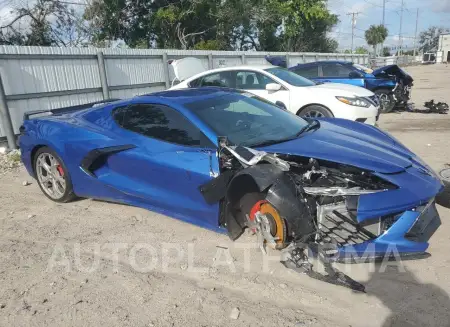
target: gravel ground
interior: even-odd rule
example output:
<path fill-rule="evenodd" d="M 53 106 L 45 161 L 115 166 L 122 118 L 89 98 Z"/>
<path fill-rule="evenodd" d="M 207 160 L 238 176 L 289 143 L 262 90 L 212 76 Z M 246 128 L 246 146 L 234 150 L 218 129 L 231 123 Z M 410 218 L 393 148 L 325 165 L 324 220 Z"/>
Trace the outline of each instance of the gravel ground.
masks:
<path fill-rule="evenodd" d="M 450 262 L 450 209 L 438 207 L 443 223 L 432 239 L 430 249 L 431 257 L 423 260 L 403 262 L 403 266 L 352 265 L 339 267 L 368 287 L 366 295 L 320 282 L 287 270 L 277 262 L 272 251 L 264 258 L 257 249 L 243 250 L 243 246 L 254 245 L 254 238 L 246 234 L 234 243 L 225 236 L 190 225 L 168 217 L 137 208 L 90 200 L 81 200 L 67 204 L 56 204 L 44 197 L 35 181 L 29 178 L 23 168 L 8 169 L 0 172 L 0 326 L 259 326 L 365 326 L 450 326 L 450 276 L 448 267 Z M 443 115 L 402 112 L 383 115 L 379 126 L 388 131 L 437 169 L 450 162 L 450 116 Z M 450 68 L 440 65 L 406 68 L 416 79 L 413 96 L 417 108 L 432 98 L 450 102 Z M 26 179 L 32 185 L 22 186 Z"/>

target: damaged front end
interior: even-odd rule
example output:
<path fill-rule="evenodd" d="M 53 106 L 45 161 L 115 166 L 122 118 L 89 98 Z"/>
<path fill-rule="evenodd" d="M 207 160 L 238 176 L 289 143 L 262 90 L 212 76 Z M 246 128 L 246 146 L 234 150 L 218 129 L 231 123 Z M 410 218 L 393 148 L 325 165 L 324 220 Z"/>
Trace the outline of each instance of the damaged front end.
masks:
<path fill-rule="evenodd" d="M 350 278 L 332 268 L 331 262 L 359 262 L 383 258 L 397 254 L 401 256 L 423 254 L 427 247 L 427 241 L 440 225 L 440 220 L 434 205 L 434 195 L 425 201 L 412 202 L 405 199 L 396 206 L 386 200 L 384 204 L 375 202 L 390 196 L 398 200 L 400 189 L 393 174 L 385 178 L 376 173 L 348 165 L 290 154 L 272 154 L 245 147 L 227 145 L 226 139 L 221 139 L 219 156 L 221 175 L 199 188 L 208 203 L 220 202 L 222 208 L 220 222 L 232 239 L 237 239 L 247 227 L 256 234 L 260 248 L 264 253 L 266 245 L 283 251 L 283 263 L 288 267 L 305 273 L 312 277 L 361 291 L 365 288 Z M 321 274 L 315 268 L 314 260 L 319 260 L 325 269 Z M 415 165 L 410 173 L 414 175 L 422 167 Z M 429 194 L 438 193 L 430 189 Z"/>

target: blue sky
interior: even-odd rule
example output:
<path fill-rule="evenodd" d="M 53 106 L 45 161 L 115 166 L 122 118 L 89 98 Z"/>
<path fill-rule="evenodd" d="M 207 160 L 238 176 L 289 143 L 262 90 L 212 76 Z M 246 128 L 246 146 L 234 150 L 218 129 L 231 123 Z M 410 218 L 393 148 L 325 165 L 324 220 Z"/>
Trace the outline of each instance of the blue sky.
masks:
<path fill-rule="evenodd" d="M 357 46 L 367 46 L 364 37 L 364 32 L 371 24 L 380 24 L 382 21 L 382 6 L 383 0 L 328 0 L 328 6 L 331 11 L 339 16 L 340 22 L 333 30 L 331 34 L 339 43 L 339 49 L 349 49 L 351 45 L 351 17 L 346 15 L 348 12 L 361 12 L 356 19 L 354 45 Z M 415 29 L 417 8 L 419 10 L 419 15 L 418 34 L 423 30 L 434 25 L 450 28 L 450 0 L 404 0 L 404 7 L 402 28 L 403 44 L 412 48 Z M 386 46 L 396 46 L 399 42 L 400 16 L 401 0 L 386 0 L 386 5 L 385 24 L 389 31 L 389 35 L 385 43 Z"/>

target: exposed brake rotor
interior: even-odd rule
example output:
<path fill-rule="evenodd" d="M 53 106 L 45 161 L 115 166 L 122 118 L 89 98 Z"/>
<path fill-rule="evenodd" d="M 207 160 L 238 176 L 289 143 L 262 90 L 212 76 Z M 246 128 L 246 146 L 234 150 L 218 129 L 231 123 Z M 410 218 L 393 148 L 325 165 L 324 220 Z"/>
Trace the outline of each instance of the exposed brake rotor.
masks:
<path fill-rule="evenodd" d="M 258 201 L 253 207 L 250 212 L 249 218 L 249 226 L 253 232 L 257 235 L 257 240 L 259 247 L 264 254 L 266 254 L 266 245 L 268 245 L 274 249 L 280 249 L 284 247 L 286 236 L 286 226 L 284 221 L 281 217 L 276 209 L 267 201 Z"/>

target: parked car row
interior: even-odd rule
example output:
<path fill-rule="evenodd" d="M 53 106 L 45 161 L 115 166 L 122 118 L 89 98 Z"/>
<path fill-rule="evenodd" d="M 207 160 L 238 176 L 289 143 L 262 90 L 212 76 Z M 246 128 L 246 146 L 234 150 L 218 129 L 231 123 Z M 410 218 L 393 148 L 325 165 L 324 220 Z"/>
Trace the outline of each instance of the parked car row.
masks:
<path fill-rule="evenodd" d="M 375 93 L 379 98 L 382 112 L 390 112 L 396 107 L 404 107 L 410 99 L 411 91 L 413 84 L 413 78 L 406 72 L 396 65 L 389 65 L 373 70 L 362 65 L 346 61 L 332 60 L 334 61 L 320 61 L 295 65 L 289 68 L 289 70 L 299 75 L 317 82 L 328 83 L 335 83 L 348 84 L 363 87 Z M 286 66 L 286 61 L 281 57 L 273 57 L 267 56 L 266 60 L 275 65 Z"/>
<path fill-rule="evenodd" d="M 358 86 L 329 83 L 318 83 L 301 76 L 289 70 L 279 67 L 270 65 L 252 66 L 239 66 L 206 70 L 199 59 L 193 58 L 187 58 L 171 62 L 178 84 L 173 86 L 172 89 L 198 88 L 212 86 L 239 89 L 254 94 L 275 104 L 297 115 L 304 117 L 330 117 L 341 118 L 374 125 L 378 119 L 380 108 L 378 97 L 371 91 Z"/>

